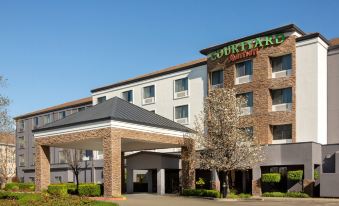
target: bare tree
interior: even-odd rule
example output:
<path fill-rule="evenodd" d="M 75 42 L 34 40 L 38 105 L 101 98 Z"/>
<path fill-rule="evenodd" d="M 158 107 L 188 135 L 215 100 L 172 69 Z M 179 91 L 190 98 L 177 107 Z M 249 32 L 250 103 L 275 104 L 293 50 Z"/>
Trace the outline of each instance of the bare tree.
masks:
<path fill-rule="evenodd" d="M 237 97 L 235 89 L 213 89 L 204 101 L 204 110 L 200 115 L 196 117 L 195 126 L 196 133 L 191 136 L 197 143 L 197 146 L 201 149 L 197 155 L 197 160 L 201 168 L 210 170 L 215 169 L 218 171 L 223 171 L 225 174 L 225 180 L 227 196 L 230 192 L 228 176 L 230 171 L 237 170 L 245 170 L 250 169 L 263 159 L 263 150 L 256 138 L 251 135 L 245 128 L 250 125 L 247 118 L 241 116 L 242 112 L 241 108 L 248 102 L 245 97 Z"/>
<path fill-rule="evenodd" d="M 83 169 L 83 165 L 82 164 L 84 151 L 83 150 L 71 149 L 64 149 L 63 152 L 66 162 L 72 170 L 74 176 L 76 180 L 76 190 L 78 193 L 79 183 L 79 174 L 82 169 Z"/>
<path fill-rule="evenodd" d="M 10 104 L 9 98 L 0 93 L 0 142 L 2 143 L 0 153 L 0 179 L 2 183 L 6 183 L 14 176 L 16 172 L 15 167 L 15 157 L 14 136 L 14 132 L 13 121 L 8 112 L 7 108 Z M 6 85 L 6 79 L 0 75 L 0 88 L 4 88 Z"/>

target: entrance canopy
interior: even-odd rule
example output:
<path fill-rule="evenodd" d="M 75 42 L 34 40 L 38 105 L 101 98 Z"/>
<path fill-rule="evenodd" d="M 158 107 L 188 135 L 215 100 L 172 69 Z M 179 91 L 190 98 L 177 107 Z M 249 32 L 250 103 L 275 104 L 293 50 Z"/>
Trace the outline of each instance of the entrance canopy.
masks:
<path fill-rule="evenodd" d="M 46 125 L 44 127 L 33 130 L 36 146 L 36 183 L 38 192 L 46 188 L 50 181 L 49 166 L 49 147 L 53 147 L 96 150 L 102 150 L 104 154 L 104 193 L 106 196 L 121 195 L 121 152 L 130 151 L 182 147 L 182 153 L 189 155 L 188 151 L 193 152 L 194 148 L 194 144 L 191 139 L 185 137 L 186 134 L 194 131 L 182 125 L 116 97 L 101 103 L 96 105 L 86 110 L 70 115 L 65 118 Z M 188 169 L 192 167 L 184 167 Z"/>

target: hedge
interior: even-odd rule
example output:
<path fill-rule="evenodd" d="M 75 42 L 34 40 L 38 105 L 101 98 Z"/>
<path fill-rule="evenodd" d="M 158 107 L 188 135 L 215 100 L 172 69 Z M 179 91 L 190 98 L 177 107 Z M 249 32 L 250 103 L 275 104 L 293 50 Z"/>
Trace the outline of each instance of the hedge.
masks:
<path fill-rule="evenodd" d="M 303 170 L 297 170 L 293 171 L 288 171 L 287 175 L 287 179 L 293 181 L 299 181 L 303 179 Z"/>
<path fill-rule="evenodd" d="M 48 190 L 47 190 L 49 194 L 60 196 L 65 197 L 63 196 L 68 196 L 67 186 L 64 184 L 52 184 L 48 186 Z"/>
<path fill-rule="evenodd" d="M 267 174 L 262 174 L 261 179 L 262 182 L 267 183 L 279 183 L 281 179 L 281 174 L 279 173 L 265 173 Z"/>
<path fill-rule="evenodd" d="M 100 196 L 101 194 L 101 189 L 100 185 L 96 184 L 80 184 L 79 187 L 78 192 L 80 196 L 93 196 L 91 197 Z"/>
<path fill-rule="evenodd" d="M 314 173 L 314 179 L 317 180 L 321 177 L 320 176 L 319 171 L 315 170 Z"/>
<path fill-rule="evenodd" d="M 5 186 L 5 190 L 8 191 L 34 191 L 35 189 L 35 185 L 32 183 L 7 183 Z"/>
<path fill-rule="evenodd" d="M 210 197 L 219 198 L 220 196 L 220 192 L 215 190 L 198 189 L 184 189 L 183 192 L 183 196 L 195 196 L 206 197 Z"/>
<path fill-rule="evenodd" d="M 308 194 L 300 192 L 289 192 L 285 193 L 279 192 L 266 192 L 261 195 L 264 197 L 284 197 L 301 198 L 308 198 L 309 196 Z"/>

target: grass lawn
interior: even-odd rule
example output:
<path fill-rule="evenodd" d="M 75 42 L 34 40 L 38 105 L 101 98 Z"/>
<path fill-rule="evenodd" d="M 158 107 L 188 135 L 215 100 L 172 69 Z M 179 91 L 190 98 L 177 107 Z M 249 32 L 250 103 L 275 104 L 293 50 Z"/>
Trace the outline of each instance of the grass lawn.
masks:
<path fill-rule="evenodd" d="M 106 202 L 94 201 L 84 197 L 73 196 L 63 197 L 53 196 L 46 193 L 39 194 L 35 193 L 24 193 L 0 192 L 0 206 L 118 206 L 118 204 Z"/>

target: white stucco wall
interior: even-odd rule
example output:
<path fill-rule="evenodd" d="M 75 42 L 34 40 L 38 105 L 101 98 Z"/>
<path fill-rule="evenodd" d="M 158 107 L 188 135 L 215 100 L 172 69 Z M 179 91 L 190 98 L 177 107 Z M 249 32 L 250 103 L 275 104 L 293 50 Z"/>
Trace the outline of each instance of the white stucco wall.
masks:
<path fill-rule="evenodd" d="M 97 98 L 104 96 L 109 99 L 115 96 L 122 97 L 122 92 L 130 90 L 133 90 L 133 104 L 137 105 L 148 110 L 155 110 L 156 113 L 169 119 L 174 121 L 174 108 L 177 106 L 188 105 L 189 113 L 189 122 L 185 126 L 193 128 L 194 117 L 202 111 L 204 98 L 207 94 L 207 65 L 203 65 L 194 68 L 174 73 L 164 75 L 154 78 L 145 80 L 98 92 L 92 94 L 93 100 L 93 105 L 97 104 Z M 189 96 L 184 98 L 178 99 L 174 99 L 174 81 L 188 76 L 188 88 Z M 155 85 L 155 104 L 142 105 L 142 93 L 143 87 L 149 86 L 151 85 Z"/>
<path fill-rule="evenodd" d="M 311 39 L 297 42 L 296 47 L 296 132 L 297 142 L 307 142 L 311 141 L 323 144 L 327 144 L 327 49 L 328 45 L 318 37 Z"/>

